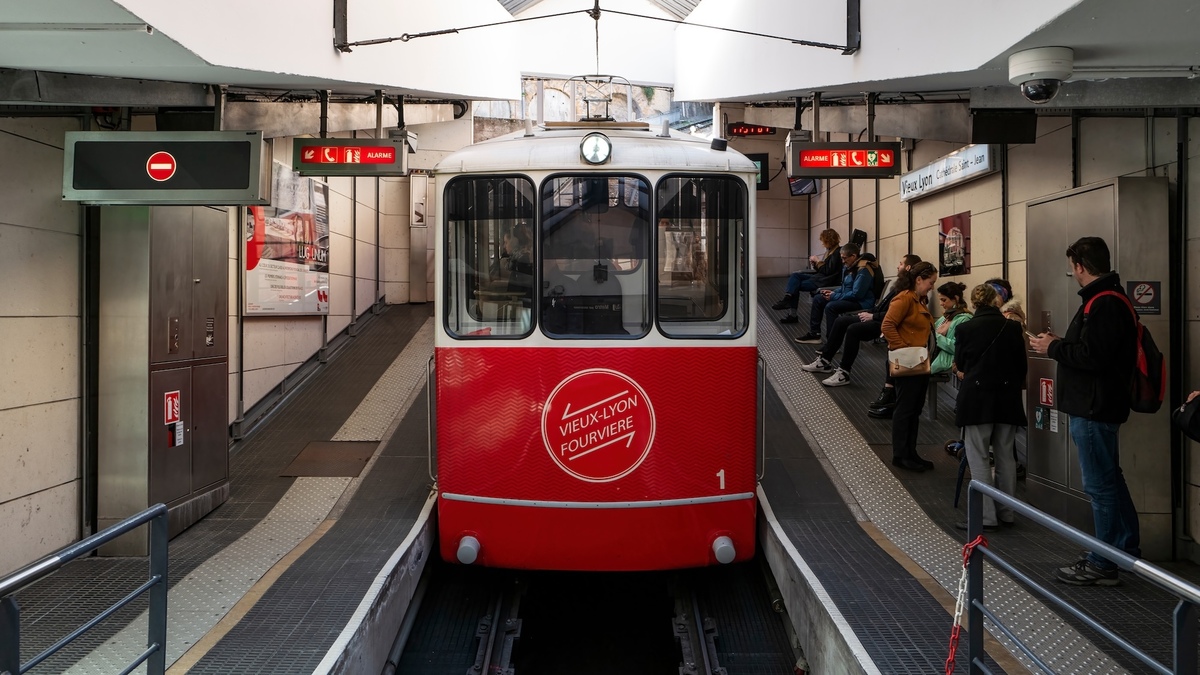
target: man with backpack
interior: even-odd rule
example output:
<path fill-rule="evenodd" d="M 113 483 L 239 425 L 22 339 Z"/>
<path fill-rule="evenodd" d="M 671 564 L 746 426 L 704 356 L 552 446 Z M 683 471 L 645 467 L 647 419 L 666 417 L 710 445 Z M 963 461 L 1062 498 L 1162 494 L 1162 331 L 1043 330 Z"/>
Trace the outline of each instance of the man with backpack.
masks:
<path fill-rule="evenodd" d="M 1101 237 L 1083 237 L 1066 249 L 1069 267 L 1080 287 L 1081 305 L 1063 337 L 1046 332 L 1030 339 L 1031 350 L 1057 361 L 1056 407 L 1070 416 L 1070 433 L 1078 451 L 1084 490 L 1091 498 L 1096 538 L 1139 558 L 1141 554 L 1138 517 L 1119 463 L 1119 428 L 1130 417 L 1131 393 L 1138 358 L 1139 324 L 1117 273 L 1111 270 L 1109 247 Z M 1056 579 L 1074 585 L 1119 585 L 1117 565 L 1092 551 L 1073 565 L 1057 569 Z"/>

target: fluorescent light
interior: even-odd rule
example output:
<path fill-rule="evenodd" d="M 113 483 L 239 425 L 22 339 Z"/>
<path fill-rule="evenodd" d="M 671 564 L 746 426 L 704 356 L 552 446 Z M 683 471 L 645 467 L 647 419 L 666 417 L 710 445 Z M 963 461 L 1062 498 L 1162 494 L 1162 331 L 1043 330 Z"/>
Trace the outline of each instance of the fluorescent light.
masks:
<path fill-rule="evenodd" d="M 136 32 L 150 34 L 154 33 L 153 26 L 143 23 L 19 23 L 5 22 L 0 24 L 0 31 L 54 32 L 84 31 L 105 32 Z"/>

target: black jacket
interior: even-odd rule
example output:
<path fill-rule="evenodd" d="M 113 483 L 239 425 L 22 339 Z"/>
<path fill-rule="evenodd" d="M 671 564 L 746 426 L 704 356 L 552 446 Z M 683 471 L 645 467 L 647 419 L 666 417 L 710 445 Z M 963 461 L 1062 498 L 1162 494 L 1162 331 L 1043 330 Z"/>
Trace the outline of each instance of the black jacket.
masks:
<path fill-rule="evenodd" d="M 1130 393 L 1136 358 L 1136 325 L 1133 313 L 1122 299 L 1109 296 L 1096 299 L 1085 322 L 1084 308 L 1089 300 L 1102 291 L 1112 290 L 1125 295 L 1118 273 L 1112 272 L 1101 276 L 1079 291 L 1082 301 L 1064 337 L 1049 344 L 1048 355 L 1057 362 L 1057 387 L 1055 407 L 1065 413 L 1094 421 L 1120 424 L 1128 419 L 1130 411 Z"/>
<path fill-rule="evenodd" d="M 835 286 L 841 283 L 841 279 L 843 271 L 843 262 L 840 256 L 840 247 L 836 247 L 831 251 L 827 251 L 825 256 L 821 262 L 815 266 L 814 279 L 820 287 Z"/>
<path fill-rule="evenodd" d="M 1022 390 L 1027 370 L 1027 353 L 1021 324 L 1004 317 L 996 307 L 987 306 L 978 308 L 974 316 L 957 327 L 954 353 L 956 367 L 964 373 L 958 392 L 956 410 L 956 426 L 964 426 L 993 423 L 1026 426 L 1026 417 L 1022 396 Z"/>
<path fill-rule="evenodd" d="M 892 300 L 894 299 L 898 292 L 896 285 L 893 283 L 891 290 L 873 307 L 873 320 L 881 323 L 886 314 Z"/>

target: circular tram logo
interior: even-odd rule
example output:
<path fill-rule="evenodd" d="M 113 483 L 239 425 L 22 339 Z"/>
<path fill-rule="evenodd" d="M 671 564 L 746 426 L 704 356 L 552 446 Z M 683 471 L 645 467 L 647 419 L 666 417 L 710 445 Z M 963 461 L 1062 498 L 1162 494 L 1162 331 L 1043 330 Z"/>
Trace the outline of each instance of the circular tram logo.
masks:
<path fill-rule="evenodd" d="M 655 413 L 643 389 L 633 380 L 621 373 L 605 369 L 589 369 L 569 375 L 552 391 L 545 404 L 542 415 L 542 433 L 545 445 L 553 461 L 566 472 L 582 480 L 592 482 L 609 482 L 627 475 L 636 469 L 648 455 L 655 433 Z"/>

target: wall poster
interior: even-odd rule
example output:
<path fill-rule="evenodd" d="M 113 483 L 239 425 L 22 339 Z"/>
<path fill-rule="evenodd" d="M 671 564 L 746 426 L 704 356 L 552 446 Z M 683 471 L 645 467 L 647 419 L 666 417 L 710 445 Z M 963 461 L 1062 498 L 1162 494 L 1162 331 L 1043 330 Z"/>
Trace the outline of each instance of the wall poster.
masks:
<path fill-rule="evenodd" d="M 250 206 L 243 211 L 246 249 L 244 278 L 245 314 L 329 314 L 329 185 L 299 175 L 286 165 L 275 161 L 272 173 L 272 202 L 270 206 Z"/>
<path fill-rule="evenodd" d="M 946 276 L 970 274 L 970 219 L 971 213 L 969 211 L 940 219 L 939 240 L 940 276 Z"/>

